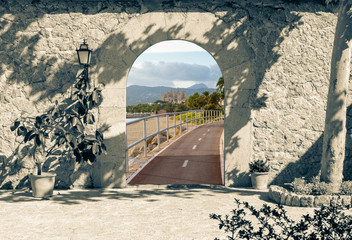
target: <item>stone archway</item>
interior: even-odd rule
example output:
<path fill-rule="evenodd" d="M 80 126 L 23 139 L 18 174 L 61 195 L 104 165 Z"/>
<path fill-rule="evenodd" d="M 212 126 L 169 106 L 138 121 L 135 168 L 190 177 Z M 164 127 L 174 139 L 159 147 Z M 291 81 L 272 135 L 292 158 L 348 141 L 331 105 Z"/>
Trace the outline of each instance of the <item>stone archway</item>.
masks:
<path fill-rule="evenodd" d="M 96 59 L 97 63 L 94 68 L 92 77 L 105 85 L 103 93 L 104 100 L 99 110 L 99 123 L 108 125 L 109 129 L 105 136 L 109 153 L 101 158 L 95 166 L 93 178 L 97 187 L 122 187 L 126 186 L 125 177 L 125 136 L 126 126 L 125 122 L 126 106 L 126 83 L 129 70 L 135 60 L 144 50 L 161 41 L 178 39 L 190 41 L 207 50 L 216 60 L 223 74 L 225 81 L 225 182 L 227 186 L 240 183 L 241 179 L 237 179 L 238 174 L 247 170 L 250 157 L 251 132 L 249 98 L 251 89 L 255 89 L 255 75 L 250 71 L 251 65 L 249 48 L 244 38 L 231 36 L 235 30 L 213 14 L 205 12 L 187 12 L 183 13 L 163 12 L 141 14 L 130 20 L 123 26 L 110 35 L 101 46 L 97 53 Z"/>

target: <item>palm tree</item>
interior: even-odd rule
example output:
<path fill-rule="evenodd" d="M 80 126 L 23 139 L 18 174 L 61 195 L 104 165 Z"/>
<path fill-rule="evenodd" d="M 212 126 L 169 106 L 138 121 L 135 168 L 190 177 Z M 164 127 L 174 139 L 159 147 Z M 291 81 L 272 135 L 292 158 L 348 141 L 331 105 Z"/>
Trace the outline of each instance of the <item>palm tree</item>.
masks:
<path fill-rule="evenodd" d="M 222 77 L 220 77 L 216 85 L 217 88 L 217 92 L 221 93 L 220 94 L 221 101 L 222 100 L 224 100 L 224 78 Z"/>
<path fill-rule="evenodd" d="M 346 122 L 346 104 L 348 87 L 348 83 L 350 75 L 351 51 L 352 47 L 352 0 L 342 0 L 339 7 L 338 20 L 336 27 L 333 51 L 331 62 L 331 68 L 329 89 L 326 116 L 324 133 L 323 152 L 321 162 L 321 181 L 333 184 L 335 186 L 334 189 L 338 190 L 343 178 L 343 163 L 345 156 Z"/>

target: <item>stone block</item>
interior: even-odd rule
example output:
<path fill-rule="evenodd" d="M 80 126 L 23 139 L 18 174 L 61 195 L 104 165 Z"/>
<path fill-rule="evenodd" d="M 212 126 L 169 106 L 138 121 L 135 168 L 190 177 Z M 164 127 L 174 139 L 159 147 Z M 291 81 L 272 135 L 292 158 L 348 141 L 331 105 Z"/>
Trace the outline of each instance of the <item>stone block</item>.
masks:
<path fill-rule="evenodd" d="M 300 196 L 298 195 L 293 195 L 292 198 L 291 202 L 291 206 L 297 206 L 297 207 L 301 206 Z"/>
<path fill-rule="evenodd" d="M 300 202 L 301 207 L 313 207 L 314 205 L 313 206 L 314 202 L 314 196 L 310 195 L 303 195 L 302 197 L 301 195 Z"/>
<path fill-rule="evenodd" d="M 343 205 L 343 201 L 341 197 L 342 196 L 336 196 L 334 195 L 330 197 L 331 201 L 330 200 L 331 205 L 343 206 L 341 205 Z"/>
<path fill-rule="evenodd" d="M 292 204 L 293 194 L 292 193 L 288 193 L 287 192 L 285 201 L 284 205 L 291 206 Z"/>
<path fill-rule="evenodd" d="M 344 195 L 340 196 L 340 197 L 342 201 L 342 207 L 345 208 L 350 208 L 351 206 L 351 196 Z"/>
<path fill-rule="evenodd" d="M 281 192 L 279 187 L 277 186 L 270 186 L 269 191 L 269 196 L 274 202 L 279 204 L 281 200 Z"/>
<path fill-rule="evenodd" d="M 283 191 L 282 191 L 280 195 L 280 203 L 281 205 L 285 205 L 286 203 L 286 201 L 288 193 L 287 193 Z"/>
<path fill-rule="evenodd" d="M 315 207 L 328 206 L 330 205 L 331 197 L 332 196 L 326 195 L 323 195 L 319 196 L 315 196 L 314 201 L 314 205 Z"/>

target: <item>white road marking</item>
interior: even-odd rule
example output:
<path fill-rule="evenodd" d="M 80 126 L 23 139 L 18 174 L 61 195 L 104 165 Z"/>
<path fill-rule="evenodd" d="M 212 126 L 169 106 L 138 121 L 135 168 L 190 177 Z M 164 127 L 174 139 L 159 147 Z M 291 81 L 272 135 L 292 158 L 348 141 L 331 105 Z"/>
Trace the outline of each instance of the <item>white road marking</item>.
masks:
<path fill-rule="evenodd" d="M 198 141 L 201 141 L 202 139 L 203 138 L 199 138 Z"/>
<path fill-rule="evenodd" d="M 182 166 L 182 167 L 186 167 L 189 161 L 190 160 L 185 160 Z"/>
<path fill-rule="evenodd" d="M 208 132 L 210 132 L 210 129 L 208 129 Z"/>
<path fill-rule="evenodd" d="M 207 133 L 203 133 L 204 137 L 206 134 Z"/>
<path fill-rule="evenodd" d="M 194 145 L 192 149 L 195 150 L 197 146 L 198 145 Z"/>

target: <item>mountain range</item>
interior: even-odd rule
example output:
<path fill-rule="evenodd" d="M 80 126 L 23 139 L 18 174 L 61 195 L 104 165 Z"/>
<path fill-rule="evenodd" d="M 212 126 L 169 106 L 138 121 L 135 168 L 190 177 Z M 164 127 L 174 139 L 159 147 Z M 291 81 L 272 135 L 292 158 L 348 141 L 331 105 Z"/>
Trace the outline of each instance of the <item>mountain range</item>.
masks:
<path fill-rule="evenodd" d="M 194 94 L 196 92 L 201 93 L 205 91 L 209 91 L 210 93 L 217 90 L 212 88 L 208 88 L 205 84 L 195 84 L 190 87 L 186 88 L 173 88 L 162 86 L 155 87 L 151 87 L 135 85 L 128 86 L 126 91 L 126 99 L 127 105 L 133 105 L 143 103 L 153 103 L 158 100 L 161 100 L 161 95 L 164 93 L 168 92 L 172 89 L 173 91 L 177 91 L 177 90 L 186 92 L 186 98 L 190 95 Z"/>

